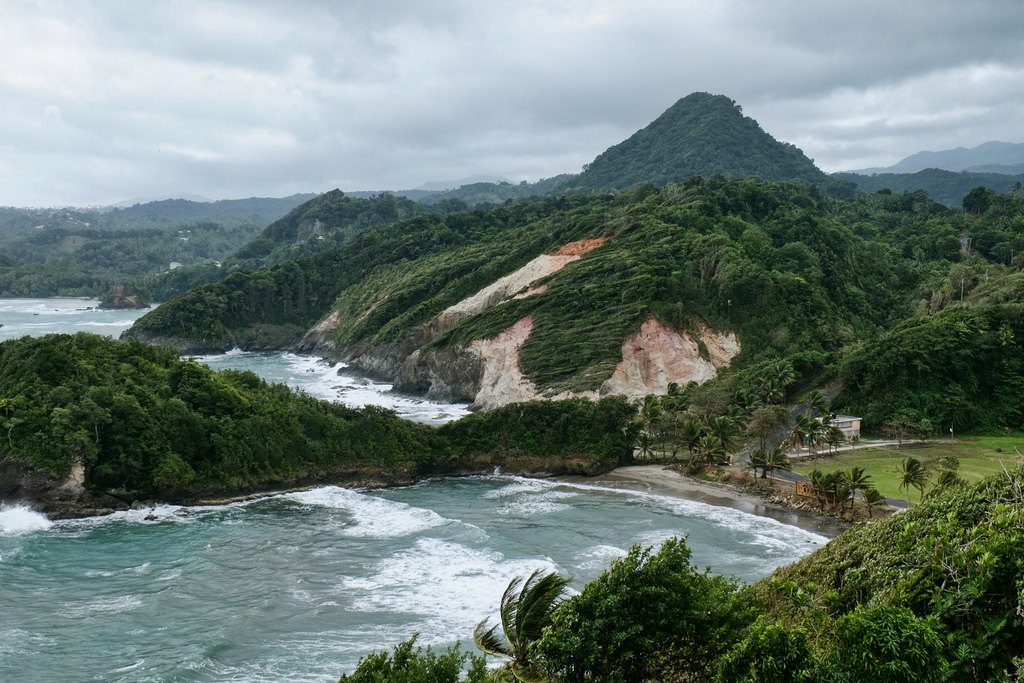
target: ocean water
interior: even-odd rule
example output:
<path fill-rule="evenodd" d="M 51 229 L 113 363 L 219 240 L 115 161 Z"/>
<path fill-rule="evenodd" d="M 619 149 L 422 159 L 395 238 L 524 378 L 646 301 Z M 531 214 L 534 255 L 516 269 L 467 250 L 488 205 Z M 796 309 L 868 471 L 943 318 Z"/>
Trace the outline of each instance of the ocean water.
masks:
<path fill-rule="evenodd" d="M 116 337 L 149 309 L 139 310 L 98 310 L 99 300 L 83 298 L 41 298 L 37 299 L 0 299 L 0 341 L 25 336 L 42 336 L 53 333 L 66 333 L 87 332 Z"/>
<path fill-rule="evenodd" d="M 697 565 L 750 582 L 820 546 L 826 538 L 773 520 L 703 503 L 607 488 L 499 476 L 427 482 L 406 488 L 368 492 L 326 487 L 227 506 L 180 509 L 169 505 L 155 510 L 156 521 L 145 521 L 148 510 L 119 513 L 106 517 L 52 523 L 25 508 L 0 509 L 0 681 L 84 680 L 121 681 L 330 681 L 354 667 L 360 657 L 419 632 L 422 644 L 467 643 L 476 622 L 494 614 L 507 581 L 541 567 L 569 574 L 578 588 L 636 543 L 655 545 L 674 535 L 687 535 Z"/>
<path fill-rule="evenodd" d="M 81 520 L 54 522 L 22 506 L 0 507 L 0 681 L 333 681 L 365 655 L 419 633 L 421 644 L 468 643 L 474 624 L 494 613 L 508 580 L 541 568 L 567 573 L 578 589 L 634 544 L 656 545 L 673 536 L 687 536 L 696 565 L 750 582 L 822 545 L 827 539 L 799 528 L 737 510 L 653 494 L 587 485 L 496 476 L 425 482 L 415 486 L 372 492 L 325 487 L 226 506 L 183 508 L 169 506 Z M 388 385 L 345 374 L 344 367 L 293 354 L 250 354 L 237 351 L 199 359 L 215 368 L 245 368 L 329 400 L 386 405 L 411 418 L 437 423 L 463 415 L 465 408 L 391 394 Z M 1 338 L 84 329 L 117 336 L 140 312 L 87 310 L 95 301 L 65 300 L 0 300 Z"/>

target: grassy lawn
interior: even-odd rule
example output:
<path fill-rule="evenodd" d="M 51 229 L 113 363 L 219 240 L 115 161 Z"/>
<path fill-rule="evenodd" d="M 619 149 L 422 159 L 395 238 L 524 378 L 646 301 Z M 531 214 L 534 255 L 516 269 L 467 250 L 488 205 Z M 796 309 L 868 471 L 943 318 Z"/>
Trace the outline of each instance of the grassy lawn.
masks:
<path fill-rule="evenodd" d="M 1004 464 L 1008 469 L 1024 464 L 1024 458 L 1016 452 L 1024 453 L 1024 433 L 1010 436 L 963 437 L 952 443 L 938 441 L 923 445 L 906 443 L 902 448 L 892 447 L 867 448 L 847 452 L 831 457 L 794 462 L 794 471 L 807 476 L 814 468 L 829 472 L 839 469 L 848 469 L 854 466 L 862 467 L 871 478 L 877 489 L 886 497 L 917 502 L 920 496 L 915 489 L 905 492 L 899 488 L 901 464 L 904 458 L 914 457 L 921 461 L 929 472 L 929 489 L 937 474 L 938 463 L 941 458 L 952 455 L 960 459 L 959 475 L 966 480 L 972 482 L 1002 471 Z"/>

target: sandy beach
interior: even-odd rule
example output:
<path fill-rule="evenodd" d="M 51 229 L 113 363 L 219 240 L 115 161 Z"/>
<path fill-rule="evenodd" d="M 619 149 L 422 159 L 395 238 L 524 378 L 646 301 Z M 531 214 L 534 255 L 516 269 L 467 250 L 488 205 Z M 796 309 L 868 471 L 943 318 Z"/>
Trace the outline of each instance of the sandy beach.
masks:
<path fill-rule="evenodd" d="M 845 530 L 846 526 L 837 520 L 810 512 L 791 509 L 780 505 L 767 503 L 756 496 L 724 484 L 694 480 L 659 465 L 638 465 L 620 467 L 604 475 L 590 476 L 561 476 L 554 479 L 574 483 L 585 483 L 673 496 L 704 502 L 709 504 L 733 508 L 745 512 L 766 517 L 832 538 Z"/>

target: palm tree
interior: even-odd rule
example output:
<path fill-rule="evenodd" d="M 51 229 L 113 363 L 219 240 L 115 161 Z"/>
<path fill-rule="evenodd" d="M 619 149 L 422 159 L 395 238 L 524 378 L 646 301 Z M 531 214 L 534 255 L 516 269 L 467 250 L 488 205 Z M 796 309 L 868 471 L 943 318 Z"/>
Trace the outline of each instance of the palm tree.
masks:
<path fill-rule="evenodd" d="M 651 454 L 651 448 L 654 442 L 653 438 L 649 431 L 643 429 L 637 434 L 636 441 L 636 445 L 640 452 L 640 457 L 643 459 L 648 459 Z"/>
<path fill-rule="evenodd" d="M 929 497 L 940 494 L 949 489 L 966 482 L 959 476 L 955 470 L 949 469 L 944 469 L 939 473 L 934 486 L 929 493 Z"/>
<path fill-rule="evenodd" d="M 711 434 L 700 437 L 695 449 L 696 453 L 708 464 L 715 464 L 724 461 L 728 455 L 725 446 L 719 437 Z"/>
<path fill-rule="evenodd" d="M 761 478 L 765 478 L 767 473 L 765 461 L 766 459 L 766 454 L 764 450 L 759 449 L 752 451 L 748 464 L 748 466 L 753 472 L 756 479 L 759 469 L 761 469 Z"/>
<path fill-rule="evenodd" d="M 855 496 L 858 491 L 865 495 L 868 490 L 874 489 L 870 475 L 866 474 L 863 468 L 854 466 L 850 470 L 846 476 L 847 482 L 853 495 L 851 498 L 851 510 L 853 509 L 855 501 Z"/>
<path fill-rule="evenodd" d="M 815 440 L 815 432 L 820 424 L 808 414 L 797 416 L 789 439 L 791 444 L 799 451 L 799 447 L 807 445 L 809 449 Z"/>
<path fill-rule="evenodd" d="M 693 456 L 697 444 L 702 435 L 702 431 L 700 426 L 696 421 L 690 420 L 684 420 L 680 425 L 677 432 L 677 438 L 681 444 L 685 446 L 689 454 Z"/>
<path fill-rule="evenodd" d="M 783 448 L 777 447 L 767 453 L 764 457 L 764 466 L 768 473 L 770 482 L 774 482 L 774 473 L 776 470 L 785 471 L 792 471 L 792 466 L 790 461 Z"/>
<path fill-rule="evenodd" d="M 718 438 L 726 451 L 730 451 L 738 432 L 737 421 L 731 417 L 725 416 L 705 417 L 705 428 L 708 433 Z"/>
<path fill-rule="evenodd" d="M 927 474 L 924 465 L 915 458 L 911 457 L 903 460 L 901 467 L 901 481 L 899 487 L 900 489 L 909 491 L 910 487 L 918 489 L 923 500 L 925 485 L 927 481 Z"/>
<path fill-rule="evenodd" d="M 767 403 L 785 403 L 786 388 L 797 379 L 797 374 L 791 364 L 786 361 L 781 361 L 768 368 L 765 376 L 761 378 L 761 388 Z"/>
<path fill-rule="evenodd" d="M 886 504 L 886 499 L 873 486 L 863 491 L 863 499 L 869 514 L 869 518 L 873 516 L 873 509 Z"/>
<path fill-rule="evenodd" d="M 823 439 L 828 445 L 830 454 L 842 444 L 845 440 L 845 436 L 841 429 L 833 424 L 823 423 L 824 430 L 823 435 Z"/>
<path fill-rule="evenodd" d="M 826 416 L 830 414 L 830 402 L 824 393 L 819 390 L 814 390 L 808 397 L 808 409 L 813 413 L 817 413 L 818 416 Z"/>
<path fill-rule="evenodd" d="M 551 623 L 553 610 L 561 603 L 569 579 L 554 573 L 542 574 L 538 568 L 525 580 L 517 577 L 509 583 L 501 599 L 500 613 L 500 624 L 489 625 L 489 619 L 480 622 L 474 630 L 473 638 L 478 648 L 485 653 L 510 659 L 512 672 L 518 680 L 528 683 L 540 683 L 547 680 L 534 658 L 535 647 L 541 636 L 543 629 Z"/>

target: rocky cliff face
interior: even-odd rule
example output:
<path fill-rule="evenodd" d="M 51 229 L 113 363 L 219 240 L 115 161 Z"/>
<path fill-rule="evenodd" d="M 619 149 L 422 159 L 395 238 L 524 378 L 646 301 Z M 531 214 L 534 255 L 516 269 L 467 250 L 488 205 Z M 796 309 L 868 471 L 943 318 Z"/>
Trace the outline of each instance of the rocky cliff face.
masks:
<path fill-rule="evenodd" d="M 697 339 L 689 332 L 678 332 L 655 318 L 645 321 L 640 330 L 623 343 L 621 361 L 598 391 L 554 394 L 541 392 L 522 371 L 519 360 L 520 350 L 532 331 L 534 322 L 532 316 L 527 316 L 492 339 L 475 340 L 466 347 L 450 349 L 425 349 L 414 353 L 403 363 L 395 383 L 397 391 L 420 393 L 441 400 L 470 400 L 474 409 L 490 410 L 511 403 L 537 399 L 555 399 L 576 396 L 623 395 L 634 399 L 649 394 L 665 394 L 672 383 L 684 386 L 691 381 L 702 383 L 714 378 L 720 368 L 727 367 L 740 350 L 740 342 L 732 332 L 718 332 L 701 323 L 697 330 Z"/>
<path fill-rule="evenodd" d="M 0 503 L 27 504 L 55 519 L 72 518 L 105 514 L 128 507 L 125 503 L 109 496 L 91 494 L 84 488 L 85 469 L 82 464 L 75 464 L 68 476 L 62 479 L 48 475 L 8 456 L 0 454 Z"/>
<path fill-rule="evenodd" d="M 342 321 L 336 312 L 325 317 L 302 341 L 301 350 L 327 353 L 370 374 L 393 380 L 396 391 L 426 395 L 430 399 L 471 402 L 475 409 L 493 409 L 510 403 L 543 398 L 566 398 L 569 394 L 545 394 L 522 372 L 519 353 L 534 328 L 533 316 L 526 316 L 493 338 L 476 340 L 461 347 L 434 348 L 429 345 L 464 320 L 506 300 L 543 294 L 547 286 L 535 284 L 607 242 L 606 237 L 567 243 L 553 253 L 544 254 L 448 308 L 410 332 L 401 342 L 389 345 L 337 347 L 332 338 Z M 571 394 L 576 396 L 623 395 L 629 397 L 666 393 L 670 384 L 703 383 L 715 377 L 720 368 L 728 366 L 741 349 L 735 333 L 714 330 L 702 323 L 690 331 L 676 331 L 653 316 L 622 344 L 622 359 L 610 377 L 596 391 Z M 375 302 L 363 315 L 369 315 L 381 302 Z"/>
<path fill-rule="evenodd" d="M 622 348 L 622 359 L 611 376 L 600 388 L 601 395 L 611 394 L 639 397 L 648 394 L 665 394 L 672 383 L 684 386 L 691 381 L 703 383 L 715 377 L 719 368 L 726 367 L 739 352 L 740 346 L 735 334 L 717 332 L 702 324 L 698 328 L 699 337 L 695 339 L 689 332 L 678 333 L 654 317 L 644 322 L 639 332 L 625 341 Z"/>

